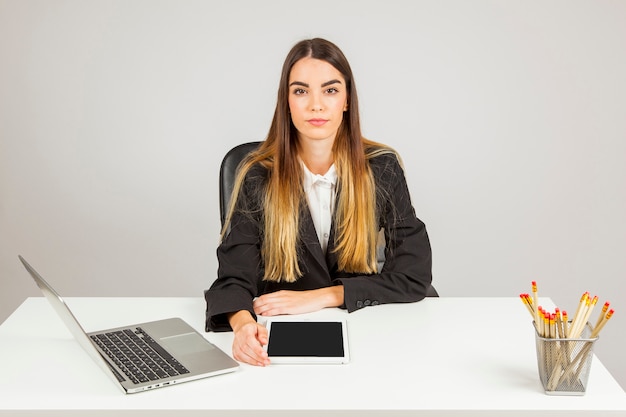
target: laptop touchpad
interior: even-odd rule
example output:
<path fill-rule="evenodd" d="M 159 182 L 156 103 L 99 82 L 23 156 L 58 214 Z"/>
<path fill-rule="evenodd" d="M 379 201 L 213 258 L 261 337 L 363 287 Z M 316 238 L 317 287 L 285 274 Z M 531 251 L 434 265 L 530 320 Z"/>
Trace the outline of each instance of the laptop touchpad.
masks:
<path fill-rule="evenodd" d="M 214 348 L 206 339 L 196 333 L 189 333 L 180 335 L 168 337 L 160 339 L 166 349 L 176 356 L 176 354 L 183 355 L 190 354 L 210 350 Z"/>

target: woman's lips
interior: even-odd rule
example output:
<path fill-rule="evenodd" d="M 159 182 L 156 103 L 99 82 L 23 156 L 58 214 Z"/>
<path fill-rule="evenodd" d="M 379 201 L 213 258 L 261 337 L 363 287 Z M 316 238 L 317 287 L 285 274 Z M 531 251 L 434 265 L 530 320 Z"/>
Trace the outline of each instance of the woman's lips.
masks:
<path fill-rule="evenodd" d="M 328 122 L 328 120 L 326 119 L 310 119 L 306 121 L 314 126 L 321 126 Z"/>

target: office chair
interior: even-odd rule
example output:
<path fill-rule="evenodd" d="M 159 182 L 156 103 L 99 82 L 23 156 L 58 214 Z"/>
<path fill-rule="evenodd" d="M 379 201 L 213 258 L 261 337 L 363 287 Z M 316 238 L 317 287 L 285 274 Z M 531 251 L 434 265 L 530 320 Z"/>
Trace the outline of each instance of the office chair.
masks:
<path fill-rule="evenodd" d="M 260 141 L 241 143 L 227 152 L 222 161 L 220 168 L 219 182 L 220 202 L 220 214 L 222 228 L 224 225 L 236 176 L 236 171 L 239 164 L 245 157 L 249 153 L 254 150 L 260 145 Z M 377 249 L 377 259 L 380 271 L 385 260 L 384 253 L 384 238 L 378 241 L 382 242 Z M 427 291 L 426 297 L 439 297 L 438 293 L 435 288 L 431 285 Z"/>
<path fill-rule="evenodd" d="M 219 180 L 220 208 L 221 224 L 223 228 L 225 222 L 229 204 L 236 177 L 236 172 L 240 163 L 250 152 L 254 150 L 260 145 L 260 141 L 250 142 L 237 145 L 227 152 L 223 159 L 220 167 Z"/>

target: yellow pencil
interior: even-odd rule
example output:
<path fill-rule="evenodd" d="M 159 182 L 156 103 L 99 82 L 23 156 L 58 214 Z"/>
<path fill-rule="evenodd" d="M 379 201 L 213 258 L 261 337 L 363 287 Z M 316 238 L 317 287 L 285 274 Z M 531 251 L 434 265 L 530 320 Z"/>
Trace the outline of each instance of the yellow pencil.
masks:
<path fill-rule="evenodd" d="M 538 308 L 539 304 L 538 303 L 538 291 L 536 281 L 532 281 L 531 283 L 533 295 L 533 306 L 535 313 L 535 321 L 538 327 L 541 324 L 540 320 Z"/>
<path fill-rule="evenodd" d="M 559 338 L 563 338 L 565 337 L 561 313 L 559 308 L 556 308 L 555 311 L 556 321 L 557 337 Z"/>
<path fill-rule="evenodd" d="M 614 314 L 614 310 L 612 309 L 608 311 L 608 312 L 604 318 L 594 330 L 591 335 L 591 338 L 596 338 L 602 329 L 613 315 Z"/>
<path fill-rule="evenodd" d="M 529 312 L 533 318 L 533 320 L 535 319 L 535 315 L 531 304 L 530 303 L 530 299 L 528 295 L 529 294 L 520 294 L 520 297 L 522 301 L 527 308 Z"/>
<path fill-rule="evenodd" d="M 556 338 L 556 315 L 554 314 L 549 314 L 549 337 L 552 338 Z"/>
<path fill-rule="evenodd" d="M 602 311 L 599 315 L 595 325 L 593 329 L 597 328 L 600 323 L 603 319 L 610 305 L 609 301 L 605 302 L 603 306 Z"/>
<path fill-rule="evenodd" d="M 581 320 L 585 313 L 586 309 L 589 305 L 590 301 L 589 300 L 589 293 L 585 292 L 582 296 L 571 324 L 570 331 L 570 335 L 569 337 L 573 338 L 577 338 Z"/>
<path fill-rule="evenodd" d="M 594 296 L 593 300 L 588 297 L 586 299 L 584 308 L 581 309 L 579 316 L 576 322 L 576 326 L 572 332 L 572 337 L 575 338 L 580 337 L 585 327 L 589 317 L 593 309 L 597 302 L 598 298 L 597 296 Z"/>
<path fill-rule="evenodd" d="M 588 308 L 580 325 L 579 333 L 583 334 L 582 333 L 588 321 L 590 316 L 598 301 L 598 296 L 594 296 Z"/>
<path fill-rule="evenodd" d="M 537 314 L 539 317 L 539 326 L 540 332 L 539 332 L 542 337 L 546 337 L 546 331 L 545 314 L 542 307 L 538 306 L 536 310 L 537 310 Z"/>

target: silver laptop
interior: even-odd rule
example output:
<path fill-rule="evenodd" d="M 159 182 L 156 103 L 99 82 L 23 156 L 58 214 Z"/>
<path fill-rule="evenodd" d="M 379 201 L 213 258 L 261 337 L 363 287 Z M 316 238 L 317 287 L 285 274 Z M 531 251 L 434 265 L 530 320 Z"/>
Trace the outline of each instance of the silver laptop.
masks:
<path fill-rule="evenodd" d="M 217 347 L 212 344 L 180 318 L 173 318 L 127 326 L 101 331 L 86 333 L 61 297 L 22 256 L 18 257 L 74 337 L 87 352 L 125 393 L 134 393 L 235 371 L 240 365 Z"/>

